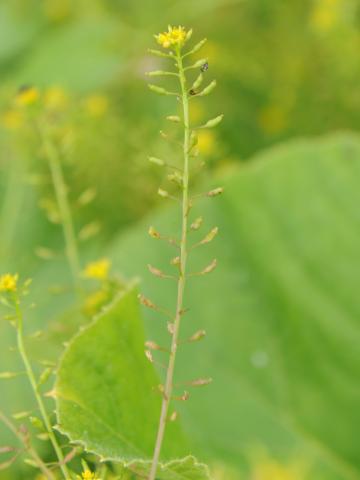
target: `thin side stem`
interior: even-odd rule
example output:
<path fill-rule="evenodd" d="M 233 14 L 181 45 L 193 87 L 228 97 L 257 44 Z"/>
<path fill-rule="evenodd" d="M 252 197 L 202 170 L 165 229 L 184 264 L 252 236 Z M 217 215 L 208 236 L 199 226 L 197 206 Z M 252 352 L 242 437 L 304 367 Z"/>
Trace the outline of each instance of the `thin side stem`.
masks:
<path fill-rule="evenodd" d="M 52 473 L 32 446 L 30 440 L 26 440 L 23 436 L 15 427 L 9 419 L 0 411 L 0 419 L 14 434 L 24 446 L 25 449 L 28 453 L 33 459 L 41 471 L 48 480 L 55 480 L 55 475 Z"/>
<path fill-rule="evenodd" d="M 69 480 L 72 478 L 64 461 L 64 456 L 61 448 L 57 441 L 48 415 L 36 380 L 35 375 L 29 360 L 24 343 L 23 332 L 23 318 L 18 299 L 16 297 L 15 303 L 17 318 L 17 343 L 19 352 L 25 367 L 26 372 L 31 386 L 43 420 L 45 428 L 53 447 L 59 462 L 59 465 L 65 479 L 65 480 Z"/>
<path fill-rule="evenodd" d="M 149 480 L 155 480 L 157 470 L 164 437 L 170 402 L 173 390 L 173 382 L 180 327 L 186 277 L 187 251 L 187 236 L 188 224 L 189 202 L 189 152 L 190 140 L 189 109 L 188 98 L 186 86 L 186 80 L 182 60 L 179 49 L 176 56 L 181 88 L 184 122 L 184 132 L 183 153 L 184 157 L 183 178 L 182 213 L 182 230 L 180 248 L 180 269 L 177 291 L 177 301 L 171 347 L 169 361 L 167 371 L 160 417 L 157 435 L 151 468 L 149 476 Z"/>
<path fill-rule="evenodd" d="M 48 162 L 60 215 L 65 242 L 65 248 L 75 287 L 78 292 L 81 285 L 79 285 L 80 267 L 79 257 L 75 232 L 71 211 L 68 198 L 67 189 L 58 152 L 48 135 L 41 130 L 43 143 Z"/>

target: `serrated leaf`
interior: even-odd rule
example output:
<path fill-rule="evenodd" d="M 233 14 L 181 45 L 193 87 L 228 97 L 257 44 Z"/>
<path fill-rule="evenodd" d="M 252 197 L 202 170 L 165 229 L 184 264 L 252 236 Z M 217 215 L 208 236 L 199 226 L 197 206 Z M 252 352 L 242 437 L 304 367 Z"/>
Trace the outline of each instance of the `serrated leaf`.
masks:
<path fill-rule="evenodd" d="M 199 463 L 194 456 L 189 456 L 182 459 L 168 462 L 160 466 L 156 476 L 156 480 L 211 480 L 208 467 L 204 464 Z M 141 462 L 133 462 L 125 467 L 124 470 L 133 473 L 137 474 L 139 478 L 146 478 L 150 471 L 150 464 Z"/>
<path fill-rule="evenodd" d="M 55 389 L 57 396 L 57 418 L 60 430 L 68 436 L 72 442 L 82 444 L 86 450 L 96 453 L 106 459 L 111 459 L 126 464 L 138 459 L 137 466 L 142 465 L 152 458 L 160 410 L 161 397 L 154 389 L 160 382 L 152 366 L 146 359 L 144 353 L 144 340 L 136 289 L 132 288 L 120 296 L 91 324 L 77 335 L 66 349 L 58 371 Z M 184 456 L 189 453 L 178 422 L 168 424 L 166 438 L 161 458 L 165 461 Z M 176 478 L 167 475 L 166 479 Z"/>

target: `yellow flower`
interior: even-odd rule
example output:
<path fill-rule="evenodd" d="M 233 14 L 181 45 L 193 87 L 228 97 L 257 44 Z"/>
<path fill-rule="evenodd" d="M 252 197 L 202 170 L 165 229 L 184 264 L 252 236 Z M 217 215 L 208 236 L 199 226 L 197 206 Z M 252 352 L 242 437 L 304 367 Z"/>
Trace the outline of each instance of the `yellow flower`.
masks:
<path fill-rule="evenodd" d="M 17 289 L 18 274 L 13 275 L 11 274 L 5 274 L 1 276 L 0 277 L 0 292 L 15 292 Z"/>
<path fill-rule="evenodd" d="M 199 132 L 198 137 L 198 143 L 197 145 L 200 152 L 205 155 L 210 155 L 214 150 L 216 142 L 215 141 L 215 137 L 214 133 L 208 130 L 203 130 Z"/>
<path fill-rule="evenodd" d="M 94 480 L 95 478 L 95 474 L 93 473 L 89 470 L 85 470 L 82 474 L 82 476 L 83 480 Z"/>
<path fill-rule="evenodd" d="M 26 106 L 31 105 L 37 102 L 39 98 L 39 92 L 35 87 L 26 85 L 20 88 L 16 96 L 15 101 L 18 106 Z"/>
<path fill-rule="evenodd" d="M 1 122 L 3 126 L 7 129 L 12 130 L 16 130 L 20 128 L 23 124 L 24 119 L 23 114 L 23 113 L 15 109 L 10 109 L 3 113 L 3 114 L 1 118 Z"/>
<path fill-rule="evenodd" d="M 109 260 L 105 258 L 100 260 L 89 263 L 86 267 L 83 273 L 85 277 L 90 279 L 105 280 L 108 278 L 110 268 L 111 264 Z"/>
<path fill-rule="evenodd" d="M 60 86 L 50 86 L 44 93 L 44 106 L 51 110 L 62 110 L 66 108 L 68 101 L 68 97 L 64 89 Z"/>
<path fill-rule="evenodd" d="M 108 98 L 104 95 L 100 94 L 94 94 L 87 97 L 84 102 L 84 106 L 86 111 L 90 116 L 95 117 L 100 117 L 104 115 L 108 110 L 109 104 Z"/>
<path fill-rule="evenodd" d="M 81 477 L 79 476 L 77 476 L 77 479 L 80 480 L 101 480 L 100 478 L 96 476 L 96 474 L 87 469 L 82 472 Z"/>
<path fill-rule="evenodd" d="M 168 31 L 160 33 L 157 35 L 155 35 L 156 40 L 161 46 L 165 48 L 169 48 L 170 46 L 175 45 L 182 46 L 186 39 L 187 33 L 184 27 L 180 26 L 176 27 L 168 26 Z"/>

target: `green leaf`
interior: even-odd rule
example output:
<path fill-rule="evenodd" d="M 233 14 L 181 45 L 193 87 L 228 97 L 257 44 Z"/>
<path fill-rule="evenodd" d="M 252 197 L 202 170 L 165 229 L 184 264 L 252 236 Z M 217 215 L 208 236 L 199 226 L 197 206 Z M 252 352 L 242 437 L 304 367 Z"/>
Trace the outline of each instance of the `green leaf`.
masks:
<path fill-rule="evenodd" d="M 174 460 L 160 466 L 156 476 L 157 480 L 210 480 L 209 470 L 207 466 L 198 462 L 192 455 L 179 460 Z M 140 464 L 136 462 L 124 467 L 124 470 L 133 473 L 137 473 L 139 478 L 146 478 L 150 471 L 150 464 Z"/>
<path fill-rule="evenodd" d="M 131 465 L 135 468 L 145 468 L 152 456 L 160 411 L 161 398 L 157 391 L 159 379 L 153 368 L 144 355 L 144 340 L 136 289 L 132 288 L 125 293 L 119 296 L 105 311 L 71 341 L 64 354 L 59 367 L 55 389 L 57 394 L 57 417 L 60 431 L 66 434 L 72 442 L 82 444 L 87 451 L 95 452 L 102 457 Z M 162 458 L 167 461 L 189 453 L 177 422 L 168 423 Z M 188 459 L 164 468 L 164 472 L 190 471 L 190 466 L 196 470 L 194 460 Z M 203 476 L 168 475 L 164 474 L 163 479 L 182 478 L 207 478 Z M 203 465 L 199 471 L 205 471 Z"/>
<path fill-rule="evenodd" d="M 352 479 L 360 476 L 360 444 L 356 441 L 360 419 L 359 363 L 360 325 L 359 285 L 360 281 L 359 239 L 360 171 L 360 141 L 357 135 L 344 134 L 319 140 L 297 141 L 269 150 L 224 178 L 215 180 L 225 186 L 224 195 L 215 199 L 208 199 L 194 209 L 192 217 L 203 216 L 206 228 L 219 226 L 219 234 L 212 244 L 195 250 L 190 259 L 189 272 L 196 271 L 215 256 L 219 262 L 219 269 L 211 275 L 189 280 L 186 292 L 186 304 L 190 309 L 183 322 L 182 334 L 185 339 L 197 329 L 206 328 L 208 338 L 193 346 L 184 347 L 184 354 L 179 354 L 177 369 L 183 378 L 211 375 L 215 382 L 205 390 L 197 391 L 180 411 L 184 426 L 198 448 L 202 447 L 209 457 L 231 462 L 239 469 L 259 443 L 273 455 L 294 456 L 312 464 L 315 477 Z M 172 308 L 175 300 L 174 286 L 165 282 L 155 281 L 145 269 L 148 262 L 165 269 L 173 252 L 172 248 L 146 237 L 147 224 L 155 224 L 160 231 L 177 232 L 178 210 L 170 209 L 152 217 L 119 239 L 109 254 L 126 275 L 142 273 L 144 294 L 164 308 Z M 157 342 L 166 342 L 166 335 L 154 319 L 155 313 L 146 310 L 146 329 Z M 201 232 L 194 232 L 194 242 L 201 237 Z"/>

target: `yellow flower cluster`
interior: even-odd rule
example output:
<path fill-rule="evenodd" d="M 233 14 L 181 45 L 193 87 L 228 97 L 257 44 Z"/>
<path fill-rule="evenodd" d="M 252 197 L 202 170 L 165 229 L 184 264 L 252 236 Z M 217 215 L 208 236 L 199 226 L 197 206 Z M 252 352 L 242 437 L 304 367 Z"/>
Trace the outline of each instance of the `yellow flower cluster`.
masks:
<path fill-rule="evenodd" d="M 24 86 L 19 89 L 15 99 L 17 106 L 26 106 L 31 105 L 37 102 L 38 100 L 40 95 L 38 89 L 32 86 Z"/>
<path fill-rule="evenodd" d="M 92 472 L 88 469 L 87 469 L 82 472 L 81 477 L 77 475 L 77 479 L 80 480 L 101 480 L 100 478 L 96 476 L 96 474 Z"/>
<path fill-rule="evenodd" d="M 82 476 L 83 480 L 98 480 L 94 473 L 89 470 L 85 470 L 82 474 Z"/>
<path fill-rule="evenodd" d="M 97 260 L 99 261 L 90 262 L 86 267 L 83 273 L 84 277 L 86 278 L 99 280 L 103 281 L 108 279 L 109 273 L 109 272 L 111 265 L 110 261 L 108 259 L 104 258 L 105 259 Z"/>
<path fill-rule="evenodd" d="M 168 31 L 157 34 L 155 37 L 157 41 L 162 47 L 167 48 L 174 46 L 182 46 L 186 39 L 187 33 L 184 27 L 180 26 L 176 27 L 168 26 Z"/>
<path fill-rule="evenodd" d="M 17 286 L 18 276 L 16 273 L 15 275 L 9 274 L 5 274 L 1 276 L 0 277 L 0 292 L 14 292 L 17 290 Z"/>

